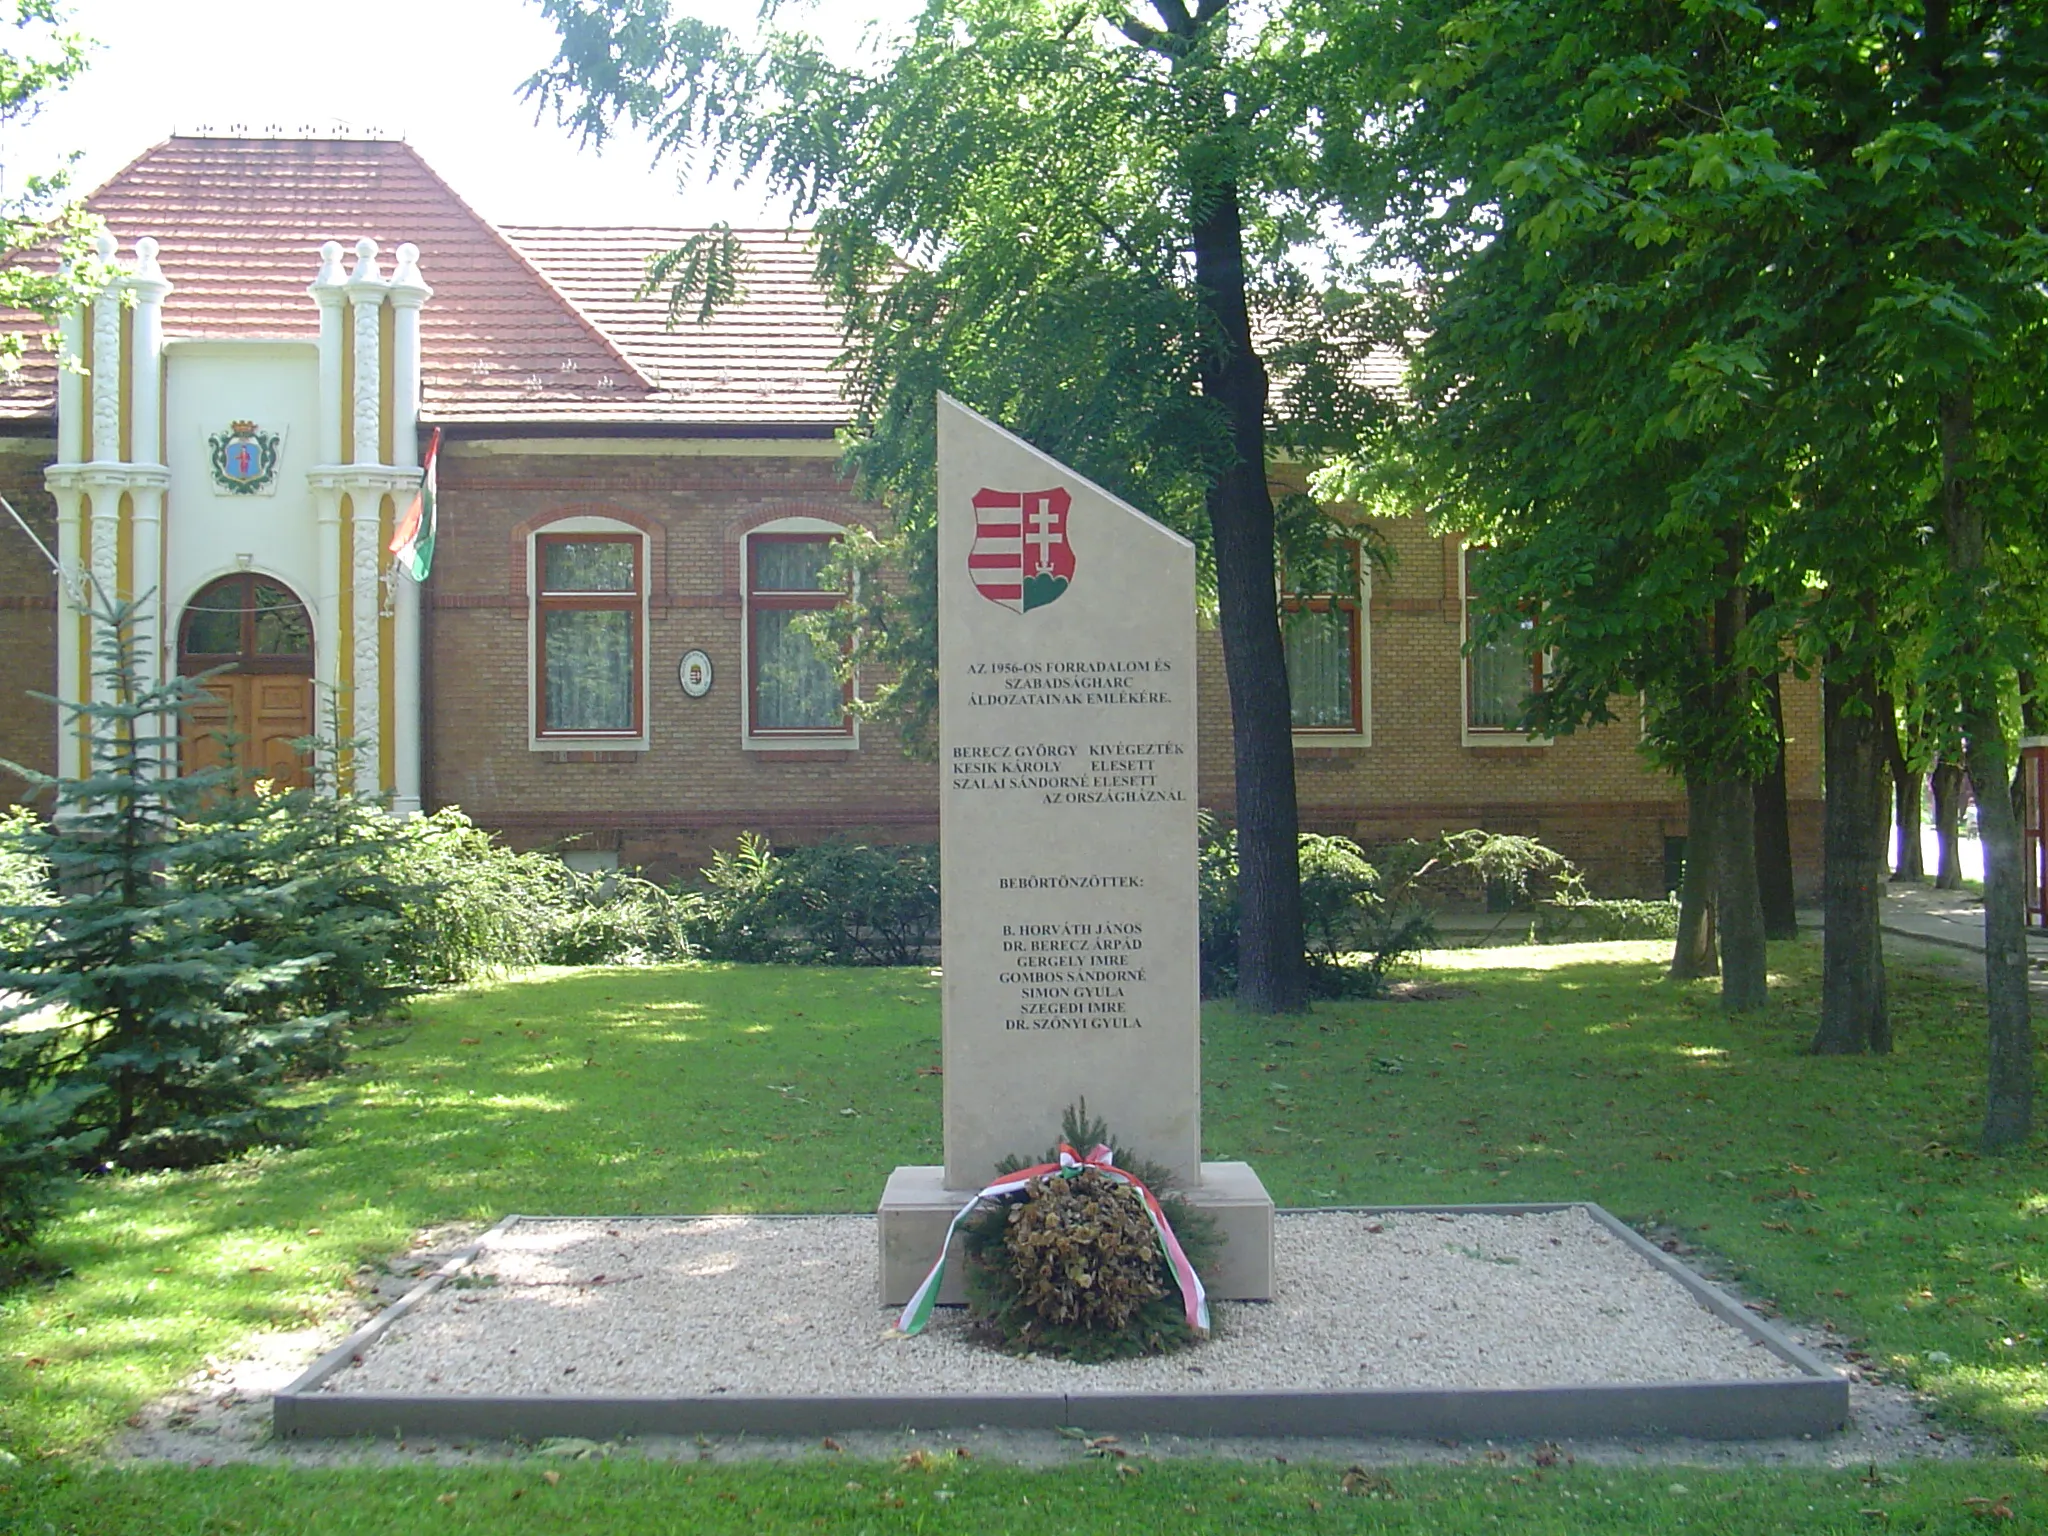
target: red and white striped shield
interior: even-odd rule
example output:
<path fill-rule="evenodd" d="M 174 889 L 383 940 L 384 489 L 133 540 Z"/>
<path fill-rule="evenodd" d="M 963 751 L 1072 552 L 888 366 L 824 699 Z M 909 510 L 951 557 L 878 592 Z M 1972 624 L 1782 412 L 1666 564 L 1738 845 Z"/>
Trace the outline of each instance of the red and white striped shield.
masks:
<path fill-rule="evenodd" d="M 1046 605 L 1064 594 L 1075 573 L 1076 561 L 1066 533 L 1072 497 L 1064 488 L 1022 492 L 981 489 L 971 500 L 976 520 L 975 538 L 967 559 L 969 574 L 977 590 L 987 599 L 1021 613 Z"/>

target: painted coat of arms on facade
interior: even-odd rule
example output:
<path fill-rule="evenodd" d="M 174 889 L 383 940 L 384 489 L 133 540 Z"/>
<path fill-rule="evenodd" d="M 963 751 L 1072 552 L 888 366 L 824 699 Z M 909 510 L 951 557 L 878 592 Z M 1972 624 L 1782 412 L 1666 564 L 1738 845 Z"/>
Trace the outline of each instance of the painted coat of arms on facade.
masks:
<path fill-rule="evenodd" d="M 253 421 L 239 420 L 230 423 L 227 430 L 209 435 L 210 463 L 214 483 L 218 491 L 236 495 L 268 494 L 274 490 L 283 432 L 260 430 Z"/>
<path fill-rule="evenodd" d="M 1074 576 L 1077 562 L 1066 532 L 1072 496 L 1063 488 L 1021 492 L 982 489 L 972 498 L 976 535 L 967 560 L 970 577 L 981 596 L 1020 613 L 1048 605 L 1064 594 Z"/>

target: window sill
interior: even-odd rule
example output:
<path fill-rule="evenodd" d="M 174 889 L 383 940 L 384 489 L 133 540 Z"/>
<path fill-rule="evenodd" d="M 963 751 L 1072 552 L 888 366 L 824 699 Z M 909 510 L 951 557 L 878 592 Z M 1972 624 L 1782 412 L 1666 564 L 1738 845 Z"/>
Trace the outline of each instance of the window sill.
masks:
<path fill-rule="evenodd" d="M 742 739 L 742 750 L 752 753 L 769 755 L 767 760 L 788 756 L 811 757 L 820 754 L 837 754 L 843 758 L 858 750 L 858 737 L 847 732 L 813 737 L 793 736 L 749 736 Z"/>
<path fill-rule="evenodd" d="M 650 750 L 650 742 L 645 738 L 591 737 L 537 737 L 529 739 L 529 750 L 555 762 L 622 762 L 633 761 Z"/>
<path fill-rule="evenodd" d="M 1490 750 L 1539 749 L 1551 746 L 1554 739 L 1537 736 L 1523 732 L 1473 730 L 1468 728 L 1463 732 L 1462 745 L 1467 748 Z"/>
<path fill-rule="evenodd" d="M 1295 732 L 1292 738 L 1294 755 L 1299 759 L 1317 760 L 1348 757 L 1371 747 L 1370 737 L 1362 733 L 1322 732 Z"/>

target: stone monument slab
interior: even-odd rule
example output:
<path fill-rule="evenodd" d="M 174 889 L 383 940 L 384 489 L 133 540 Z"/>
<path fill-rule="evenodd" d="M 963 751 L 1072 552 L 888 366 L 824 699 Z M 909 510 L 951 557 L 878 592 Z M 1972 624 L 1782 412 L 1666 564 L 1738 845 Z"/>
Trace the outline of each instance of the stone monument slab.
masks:
<path fill-rule="evenodd" d="M 1064 1109 L 1083 1099 L 1130 1152 L 1171 1170 L 1177 1188 L 1216 1216 L 1228 1249 L 1217 1297 L 1263 1297 L 1271 1293 L 1271 1200 L 1246 1164 L 1201 1164 L 1194 551 L 1190 542 L 944 395 L 937 404 L 944 1116 L 944 1169 L 898 1168 L 880 1207 L 885 1301 L 907 1297 L 930 1263 L 947 1220 L 1009 1154 L 1037 1153 L 1056 1135 Z"/>

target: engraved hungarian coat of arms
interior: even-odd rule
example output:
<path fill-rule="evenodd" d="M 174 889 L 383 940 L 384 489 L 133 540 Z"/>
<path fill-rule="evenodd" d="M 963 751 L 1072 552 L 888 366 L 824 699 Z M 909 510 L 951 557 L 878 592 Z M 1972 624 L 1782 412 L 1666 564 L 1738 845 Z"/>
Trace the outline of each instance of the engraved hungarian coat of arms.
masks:
<path fill-rule="evenodd" d="M 252 420 L 236 420 L 224 431 L 210 434 L 208 438 L 212 476 L 217 489 L 228 494 L 245 495 L 267 494 L 274 490 L 283 432 L 260 430 Z"/>
<path fill-rule="evenodd" d="M 982 596 L 1013 611 L 1026 612 L 1053 602 L 1065 593 L 1075 573 L 1076 560 L 1066 532 L 1072 497 L 1064 488 L 1019 492 L 983 488 L 972 499 L 976 522 L 975 537 L 967 562 L 971 581 Z"/>

